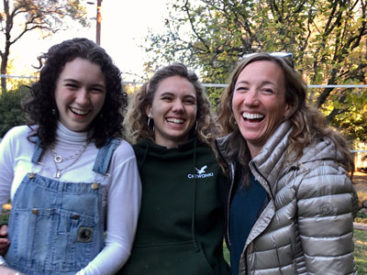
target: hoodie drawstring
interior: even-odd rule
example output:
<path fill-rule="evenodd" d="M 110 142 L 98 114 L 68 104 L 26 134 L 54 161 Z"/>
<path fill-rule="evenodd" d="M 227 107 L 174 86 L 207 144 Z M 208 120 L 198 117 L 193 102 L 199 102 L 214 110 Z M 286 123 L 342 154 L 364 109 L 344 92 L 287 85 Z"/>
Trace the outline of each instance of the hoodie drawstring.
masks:
<path fill-rule="evenodd" d="M 196 223 L 195 219 L 196 209 L 196 205 L 197 187 L 197 180 L 195 176 L 194 180 L 193 199 L 192 218 L 192 223 L 191 227 L 193 243 L 194 247 L 196 250 L 200 250 L 200 248 L 196 238 Z M 197 139 L 195 139 L 194 142 L 194 149 L 193 160 L 194 168 L 196 167 L 197 157 Z"/>
<path fill-rule="evenodd" d="M 139 171 L 141 171 L 144 163 L 149 151 L 150 145 L 149 147 L 149 143 L 146 143 L 146 144 L 143 156 L 141 161 L 139 165 Z"/>

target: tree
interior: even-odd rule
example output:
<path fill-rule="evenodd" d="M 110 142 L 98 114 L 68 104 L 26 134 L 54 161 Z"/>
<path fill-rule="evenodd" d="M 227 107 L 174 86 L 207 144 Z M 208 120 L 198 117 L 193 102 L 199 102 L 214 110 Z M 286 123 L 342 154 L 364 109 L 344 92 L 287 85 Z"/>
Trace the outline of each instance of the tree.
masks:
<path fill-rule="evenodd" d="M 0 94 L 0 140 L 9 129 L 17 125 L 21 125 L 26 123 L 26 118 L 21 106 L 23 100 L 29 93 L 29 89 L 19 83 L 19 87 L 13 90 Z"/>
<path fill-rule="evenodd" d="M 66 18 L 70 18 L 77 21 L 84 26 L 87 26 L 86 15 L 86 8 L 82 5 L 80 0 L 3 0 L 2 10 L 0 13 L 0 29 L 4 38 L 2 42 L 3 44 L 0 54 L 1 59 L 0 70 L 0 74 L 6 74 L 11 46 L 17 42 L 26 34 L 35 30 L 39 30 L 46 34 L 54 33 L 58 31 L 63 27 L 64 19 Z M 6 91 L 6 78 L 2 77 L 1 80 L 1 86 L 3 91 Z"/>
<path fill-rule="evenodd" d="M 161 34 L 151 34 L 146 40 L 152 42 L 146 50 L 151 61 L 146 63 L 147 69 L 154 69 L 154 64 L 158 65 L 176 60 L 180 61 L 200 71 L 204 82 L 219 83 L 225 83 L 229 74 L 237 62 L 244 54 L 254 52 L 269 52 L 280 51 L 293 52 L 296 69 L 301 72 L 308 83 L 313 84 L 361 84 L 366 83 L 367 32 L 366 9 L 367 0 L 284 0 L 280 1 L 270 0 L 198 0 L 194 1 L 184 0 L 179 0 L 171 5 L 169 18 L 166 19 L 166 31 Z M 354 110 L 350 104 L 357 97 L 361 90 L 327 88 L 310 90 L 309 100 L 327 114 L 327 119 L 335 125 L 340 126 L 342 116 L 356 116 L 360 110 Z M 367 130 L 367 121 L 362 124 Z M 362 140 L 367 138 L 359 136 Z M 355 133 L 351 136 L 356 137 Z"/>

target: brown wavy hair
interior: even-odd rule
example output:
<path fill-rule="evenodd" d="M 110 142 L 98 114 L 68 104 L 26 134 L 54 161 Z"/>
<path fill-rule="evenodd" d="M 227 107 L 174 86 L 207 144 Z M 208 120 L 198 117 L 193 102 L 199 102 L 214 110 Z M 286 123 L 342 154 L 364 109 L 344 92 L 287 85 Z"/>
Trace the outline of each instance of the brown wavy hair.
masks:
<path fill-rule="evenodd" d="M 218 112 L 218 119 L 223 129 L 223 135 L 232 133 L 229 143 L 229 155 L 232 160 L 237 160 L 245 170 L 251 157 L 250 157 L 245 140 L 242 136 L 236 124 L 232 109 L 232 101 L 235 85 L 240 74 L 248 64 L 258 61 L 269 61 L 278 65 L 282 70 L 285 80 L 285 85 L 286 89 L 285 96 L 285 101 L 291 108 L 290 114 L 288 119 L 293 127 L 289 137 L 289 152 L 295 152 L 297 157 L 300 158 L 304 148 L 320 137 L 327 137 L 334 143 L 336 147 L 343 155 L 344 162 L 342 164 L 348 172 L 354 172 L 354 162 L 346 141 L 340 134 L 328 126 L 325 118 L 320 111 L 306 103 L 307 86 L 300 75 L 283 59 L 264 53 L 258 53 L 240 61 L 230 78 L 229 84 L 222 94 Z"/>
<path fill-rule="evenodd" d="M 111 58 L 105 51 L 105 50 L 92 41 L 85 38 L 76 38 L 59 43 L 53 46 L 44 54 L 39 57 L 41 71 L 40 72 L 40 79 L 31 86 L 31 95 L 25 103 L 23 107 L 28 116 L 30 126 L 35 124 L 39 126 L 34 129 L 30 137 L 34 136 L 38 136 L 42 147 L 46 148 L 55 142 L 57 124 L 59 117 L 54 94 L 55 94 L 56 84 L 58 78 L 64 68 L 66 63 L 71 61 L 78 57 L 85 59 L 99 66 L 105 77 L 106 87 L 106 95 L 104 104 L 100 112 L 92 122 L 88 134 L 89 140 L 94 142 L 97 147 L 102 147 L 110 137 L 122 137 L 122 131 L 123 112 L 127 105 L 127 95 L 122 88 L 121 72 L 114 64 Z"/>
<path fill-rule="evenodd" d="M 149 139 L 154 141 L 154 132 L 152 128 L 148 123 L 148 117 L 145 111 L 147 107 L 152 105 L 153 99 L 156 92 L 161 81 L 169 77 L 178 76 L 186 79 L 195 87 L 197 102 L 197 113 L 196 120 L 197 126 L 192 129 L 198 136 L 199 140 L 209 145 L 214 149 L 214 142 L 219 132 L 217 125 L 213 118 L 210 107 L 210 103 L 205 93 L 204 89 L 195 73 L 191 71 L 189 71 L 185 65 L 180 63 L 174 63 L 158 70 L 147 83 L 144 84 L 133 96 L 130 102 L 128 110 L 124 122 L 124 127 L 126 132 L 126 136 L 129 138 L 130 142 L 135 143 L 142 139 Z"/>

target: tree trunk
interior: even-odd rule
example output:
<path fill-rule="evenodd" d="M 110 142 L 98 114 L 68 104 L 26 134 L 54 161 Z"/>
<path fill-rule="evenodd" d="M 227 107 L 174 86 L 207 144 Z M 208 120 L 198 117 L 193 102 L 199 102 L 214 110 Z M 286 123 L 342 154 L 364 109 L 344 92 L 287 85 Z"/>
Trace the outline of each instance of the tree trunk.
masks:
<path fill-rule="evenodd" d="M 7 73 L 7 68 L 8 54 L 10 53 L 6 52 L 2 55 L 1 61 L 0 72 L 2 75 L 6 75 Z M 7 81 L 6 77 L 2 76 L 1 79 L 1 84 L 2 92 L 6 92 L 7 91 L 6 86 Z"/>

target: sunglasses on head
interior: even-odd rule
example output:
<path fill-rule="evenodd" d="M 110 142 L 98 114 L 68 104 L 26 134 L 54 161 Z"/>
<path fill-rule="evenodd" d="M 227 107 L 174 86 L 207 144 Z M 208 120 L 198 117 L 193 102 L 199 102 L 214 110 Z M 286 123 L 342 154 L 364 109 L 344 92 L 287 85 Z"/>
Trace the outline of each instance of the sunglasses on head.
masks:
<path fill-rule="evenodd" d="M 272 56 L 284 59 L 287 63 L 289 65 L 293 68 L 294 68 L 293 58 L 293 54 L 288 52 L 269 52 L 271 53 L 266 53 L 269 54 L 271 56 Z M 259 54 L 255 52 L 253 53 L 244 54 L 242 57 L 243 59 L 248 58 L 257 54 Z"/>

